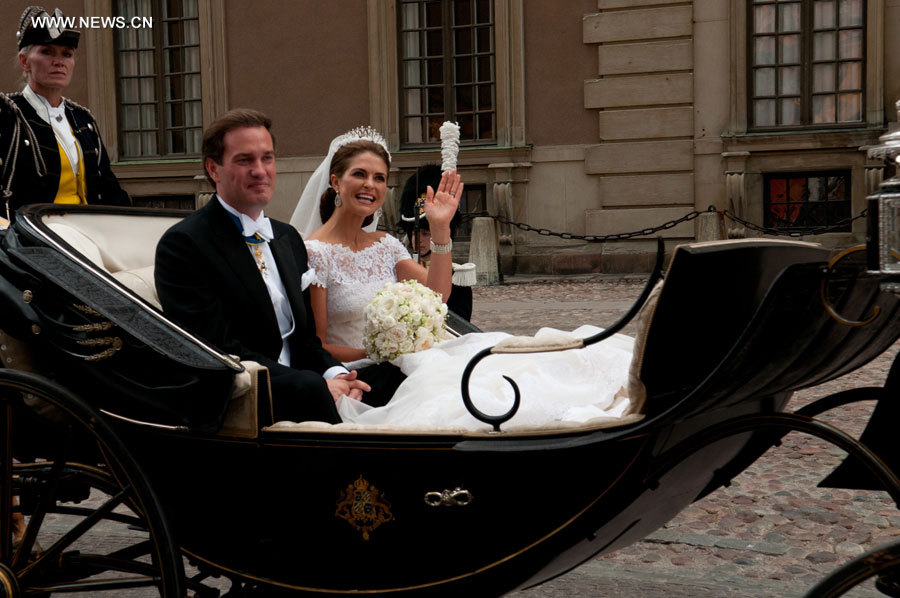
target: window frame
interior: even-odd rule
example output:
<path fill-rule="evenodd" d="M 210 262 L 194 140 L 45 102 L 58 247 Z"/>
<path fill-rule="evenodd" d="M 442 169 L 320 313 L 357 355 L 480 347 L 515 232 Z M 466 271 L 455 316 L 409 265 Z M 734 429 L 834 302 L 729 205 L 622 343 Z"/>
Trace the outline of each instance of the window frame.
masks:
<path fill-rule="evenodd" d="M 443 98 L 443 112 L 439 117 L 441 122 L 447 121 L 460 122 L 460 116 L 471 116 L 474 138 L 461 137 L 460 146 L 487 146 L 496 145 L 497 133 L 496 14 L 492 2 L 488 0 L 490 15 L 488 22 L 477 21 L 477 8 L 473 0 L 471 11 L 472 22 L 466 25 L 456 25 L 453 0 L 440 0 L 442 41 L 441 58 L 443 76 L 442 85 L 430 85 L 427 79 L 427 62 L 438 57 L 428 54 L 428 43 L 425 38 L 430 30 L 438 29 L 425 23 L 426 13 L 424 5 L 430 0 L 398 0 L 396 5 L 397 11 L 397 53 L 399 84 L 399 115 L 400 147 L 411 149 L 440 147 L 440 140 L 428 141 L 408 141 L 409 134 L 406 129 L 409 120 L 416 119 L 426 126 L 429 120 L 439 114 L 429 111 L 430 106 L 425 105 L 429 88 L 442 88 Z M 402 50 L 404 34 L 419 32 L 422 55 L 411 57 L 404 56 Z M 454 54 L 456 32 L 465 29 L 472 30 L 471 52 L 466 54 Z M 404 7 L 415 5 L 422 23 L 412 29 L 403 29 Z M 472 66 L 471 81 L 464 83 L 458 82 L 457 64 L 460 58 L 469 58 Z M 459 112 L 457 102 L 457 89 L 466 87 L 472 91 L 471 110 Z M 422 80 L 419 84 L 409 84 L 403 81 L 407 63 L 418 63 Z M 423 106 L 418 113 L 410 114 L 407 102 L 409 90 L 420 90 Z M 490 49 L 486 52 L 479 51 L 476 32 L 478 28 L 490 27 Z M 490 109 L 480 110 L 479 88 L 490 85 Z M 481 72 L 478 59 L 485 56 L 490 57 L 490 76 L 486 81 L 480 78 Z M 486 114 L 490 117 L 492 136 L 478 137 L 481 121 Z"/>
<path fill-rule="evenodd" d="M 166 174 L 183 178 L 194 171 L 200 155 L 176 155 L 166 158 L 120 160 L 119 143 L 118 98 L 115 55 L 114 30 L 109 27 L 83 30 L 82 35 L 85 39 L 86 55 L 83 63 L 86 70 L 89 104 L 100 128 L 106 150 L 113 164 L 128 165 L 116 171 L 122 181 L 134 177 L 143 178 L 138 171 L 132 172 L 131 164 L 146 170 L 152 164 L 162 162 L 168 165 Z M 219 114 L 228 110 L 227 75 L 227 62 L 216 57 L 226 56 L 225 7 L 220 0 L 197 0 L 198 6 L 200 41 L 201 104 L 202 120 L 204 128 Z M 84 0 L 85 13 L 102 17 L 113 17 L 112 0 Z"/>
<path fill-rule="evenodd" d="M 763 195 L 762 201 L 763 207 L 763 226 L 786 232 L 803 231 L 820 227 L 833 227 L 837 223 L 853 217 L 852 208 L 852 200 L 853 180 L 852 169 L 848 167 L 828 170 L 778 171 L 768 171 L 762 173 Z M 835 222 L 828 222 L 826 209 L 826 223 L 820 224 L 789 226 L 779 226 L 775 223 L 769 221 L 770 208 L 772 204 L 771 189 L 771 180 L 776 179 L 783 179 L 788 181 L 792 179 L 829 177 L 838 176 L 844 177 L 844 199 L 833 201 L 832 204 L 839 202 L 846 204 L 847 215 Z M 852 233 L 850 221 L 845 230 L 837 229 L 830 232 L 843 233 Z M 791 202 L 789 195 L 784 205 L 797 205 L 797 202 Z M 807 206 L 812 203 L 808 200 L 798 205 Z M 823 200 L 822 205 L 828 204 L 828 200 Z"/>
<path fill-rule="evenodd" d="M 730 122 L 724 137 L 733 139 L 752 134 L 791 135 L 808 133 L 812 130 L 833 130 L 851 135 L 860 128 L 819 127 L 814 129 L 782 129 L 771 131 L 759 131 L 749 128 L 748 112 L 750 104 L 748 97 L 750 93 L 748 72 L 752 70 L 750 58 L 748 54 L 749 12 L 747 7 L 749 0 L 729 0 L 730 46 L 731 67 L 730 72 Z M 865 19 L 866 32 L 865 47 L 866 60 L 865 73 L 865 98 L 866 104 L 863 108 L 865 128 L 884 130 L 884 57 L 885 43 L 884 38 L 885 0 L 867 0 Z"/>
<path fill-rule="evenodd" d="M 782 117 L 781 98 L 796 96 L 792 94 L 782 94 L 778 73 L 781 67 L 795 64 L 781 62 L 781 52 L 779 40 L 784 34 L 778 27 L 780 17 L 778 8 L 784 4 L 776 0 L 746 0 L 745 14 L 746 20 L 746 118 L 748 129 L 757 132 L 793 131 L 808 129 L 853 129 L 867 126 L 867 94 L 870 75 L 868 71 L 868 32 L 869 28 L 868 7 L 873 0 L 861 0 L 863 17 L 860 27 L 844 27 L 845 30 L 860 29 L 862 33 L 861 58 L 842 60 L 836 53 L 832 61 L 818 61 L 822 64 L 833 64 L 837 73 L 842 63 L 860 62 L 861 85 L 858 91 L 860 95 L 860 119 L 856 121 L 845 121 L 813 122 L 813 104 L 815 95 L 824 95 L 813 90 L 814 71 L 816 62 L 814 58 L 814 0 L 799 0 L 800 11 L 799 46 L 800 87 L 798 95 L 800 102 L 800 123 L 776 124 Z M 754 82 L 757 69 L 769 66 L 758 67 L 755 62 L 755 38 L 770 35 L 775 39 L 775 61 L 770 65 L 775 72 L 774 95 L 756 95 Z M 776 12 L 775 29 L 770 33 L 757 34 L 754 30 L 754 8 L 767 5 L 773 6 Z M 755 125 L 754 120 L 754 100 L 772 98 L 775 102 L 775 125 Z M 838 32 L 842 30 L 839 23 L 835 22 L 833 31 Z M 836 87 L 830 94 L 838 97 L 840 90 Z M 840 0 L 834 0 L 837 9 Z"/>
<path fill-rule="evenodd" d="M 137 74 L 124 76 L 121 71 L 122 52 L 139 52 L 147 50 L 138 46 L 134 48 L 121 48 L 116 39 L 123 30 L 117 29 L 113 37 L 117 102 L 117 133 L 122 142 L 123 154 L 125 145 L 124 139 L 128 133 L 139 133 L 140 154 L 123 155 L 124 160 L 135 161 L 168 160 L 200 157 L 200 139 L 202 134 L 202 83 L 200 98 L 185 97 L 170 99 L 166 97 L 167 78 L 179 77 L 185 90 L 188 75 L 202 76 L 202 67 L 199 60 L 197 70 L 186 70 L 178 72 L 166 72 L 165 61 L 168 56 L 165 52 L 194 47 L 201 53 L 199 35 L 197 44 L 177 44 L 164 42 L 165 30 L 169 23 L 196 20 L 199 28 L 199 1 L 197 7 L 197 16 L 162 17 L 163 6 L 162 0 L 147 0 L 152 6 L 154 26 L 151 30 L 154 65 L 153 79 L 155 92 L 156 128 L 143 127 L 143 107 L 152 104 L 140 100 L 126 104 L 120 95 L 123 80 L 130 79 L 140 80 L 151 76 Z M 139 111 L 139 126 L 135 129 L 127 129 L 125 111 L 128 106 L 137 106 Z M 182 131 L 185 152 L 170 151 L 168 137 L 174 131 Z M 201 111 L 201 122 L 197 125 L 188 125 L 186 119 L 190 104 L 200 103 Z M 169 112 L 173 104 L 181 104 L 182 125 L 168 124 Z M 144 133 L 155 132 L 157 153 L 144 153 Z M 196 151 L 187 151 L 188 142 L 187 137 L 193 129 L 201 134 L 196 136 Z"/>
<path fill-rule="evenodd" d="M 484 149 L 525 147 L 524 32 L 524 0 L 491 0 L 493 4 L 494 24 L 494 67 L 496 120 L 495 127 L 496 139 L 491 145 L 475 146 Z M 392 152 L 400 150 L 400 123 L 398 21 L 397 0 L 367 0 L 369 79 L 369 102 L 372 124 L 383 133 Z M 409 148 L 409 151 L 430 151 L 438 147 L 437 146 Z"/>

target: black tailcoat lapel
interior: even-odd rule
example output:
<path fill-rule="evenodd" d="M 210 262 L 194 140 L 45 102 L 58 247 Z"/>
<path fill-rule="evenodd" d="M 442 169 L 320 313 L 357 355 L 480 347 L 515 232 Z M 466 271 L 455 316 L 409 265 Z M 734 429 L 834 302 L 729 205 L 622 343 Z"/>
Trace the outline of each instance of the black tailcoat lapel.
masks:
<path fill-rule="evenodd" d="M 218 232 L 210 237 L 212 242 L 220 254 L 222 259 L 233 271 L 234 281 L 238 281 L 244 287 L 254 303 L 258 308 L 253 316 L 261 318 L 260 324 L 265 327 L 268 334 L 277 334 L 280 340 L 281 335 L 268 290 L 258 270 L 257 264 L 249 251 L 241 233 L 228 213 L 214 196 L 210 201 L 210 216 L 211 224 Z"/>

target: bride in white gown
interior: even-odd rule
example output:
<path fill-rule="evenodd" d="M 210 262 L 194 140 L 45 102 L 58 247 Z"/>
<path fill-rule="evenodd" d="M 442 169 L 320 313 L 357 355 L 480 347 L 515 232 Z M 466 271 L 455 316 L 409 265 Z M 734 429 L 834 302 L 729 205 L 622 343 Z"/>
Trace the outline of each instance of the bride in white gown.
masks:
<path fill-rule="evenodd" d="M 318 333 L 326 349 L 352 369 L 366 363 L 363 345 L 363 307 L 386 282 L 415 279 L 447 297 L 452 272 L 449 224 L 456 211 L 463 185 L 455 171 L 445 173 L 435 191 L 430 188 L 424 209 L 432 232 L 432 260 L 428 270 L 416 263 L 398 240 L 387 234 L 364 229 L 383 205 L 391 159 L 382 136 L 369 129 L 352 131 L 335 139 L 325 160 L 307 184 L 291 222 L 306 240 L 310 266 L 316 271 L 310 294 Z M 503 414 L 512 404 L 512 391 L 500 374 L 512 377 L 521 388 L 522 402 L 518 412 L 503 428 L 533 427 L 562 422 L 583 422 L 600 417 L 619 417 L 630 406 L 624 392 L 634 339 L 619 335 L 587 348 L 530 355 L 504 355 L 487 357 L 475 370 L 470 386 L 473 402 L 486 414 Z M 461 398 L 460 383 L 463 369 L 474 354 L 509 336 L 503 332 L 470 334 L 443 342 L 428 350 L 403 356 L 392 361 L 407 377 L 386 406 L 372 407 L 344 396 L 338 401 L 338 410 L 344 422 L 417 428 L 459 428 L 478 430 L 491 428 L 468 413 Z M 570 334 L 581 339 L 600 330 L 584 326 Z M 548 329 L 538 332 L 538 336 L 557 337 L 565 333 Z"/>

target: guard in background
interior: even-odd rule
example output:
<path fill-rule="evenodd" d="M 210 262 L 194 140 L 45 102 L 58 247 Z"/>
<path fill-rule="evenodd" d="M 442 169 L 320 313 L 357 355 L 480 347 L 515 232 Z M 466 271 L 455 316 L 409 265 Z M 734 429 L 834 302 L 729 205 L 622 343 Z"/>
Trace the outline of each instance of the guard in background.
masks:
<path fill-rule="evenodd" d="M 130 198 L 120 186 L 110 167 L 110 160 L 101 139 L 98 125 L 89 110 L 62 96 L 72 79 L 80 35 L 78 30 L 50 27 L 45 19 L 65 17 L 58 8 L 51 16 L 40 6 L 28 6 L 22 14 L 16 34 L 18 57 L 25 85 L 21 92 L 0 95 L 0 195 L 0 216 L 10 221 L 20 206 L 33 203 L 49 203 L 131 205 Z"/>
<path fill-rule="evenodd" d="M 429 164 L 421 167 L 407 179 L 402 191 L 400 202 L 401 220 L 398 224 L 406 232 L 409 245 L 414 259 L 427 268 L 430 260 L 430 231 L 428 222 L 424 215 L 424 200 L 428 186 L 437 189 L 442 173 L 440 165 Z M 473 303 L 472 287 L 476 281 L 475 265 L 471 263 L 461 264 L 453 263 L 452 289 L 450 296 L 445 302 L 450 310 L 467 321 L 471 319 Z M 450 225 L 451 237 L 455 236 L 456 230 L 461 222 L 461 215 L 458 210 Z"/>

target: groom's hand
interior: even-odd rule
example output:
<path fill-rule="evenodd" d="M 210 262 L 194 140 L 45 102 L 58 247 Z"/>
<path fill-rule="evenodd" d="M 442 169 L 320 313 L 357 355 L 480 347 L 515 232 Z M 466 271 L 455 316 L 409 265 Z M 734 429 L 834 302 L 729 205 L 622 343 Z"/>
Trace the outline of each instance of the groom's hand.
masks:
<path fill-rule="evenodd" d="M 326 382 L 335 401 L 337 401 L 342 395 L 346 395 L 355 400 L 361 400 L 363 392 L 367 392 L 371 391 L 371 387 L 367 383 L 357 379 L 357 370 L 344 374 L 339 374 Z"/>

